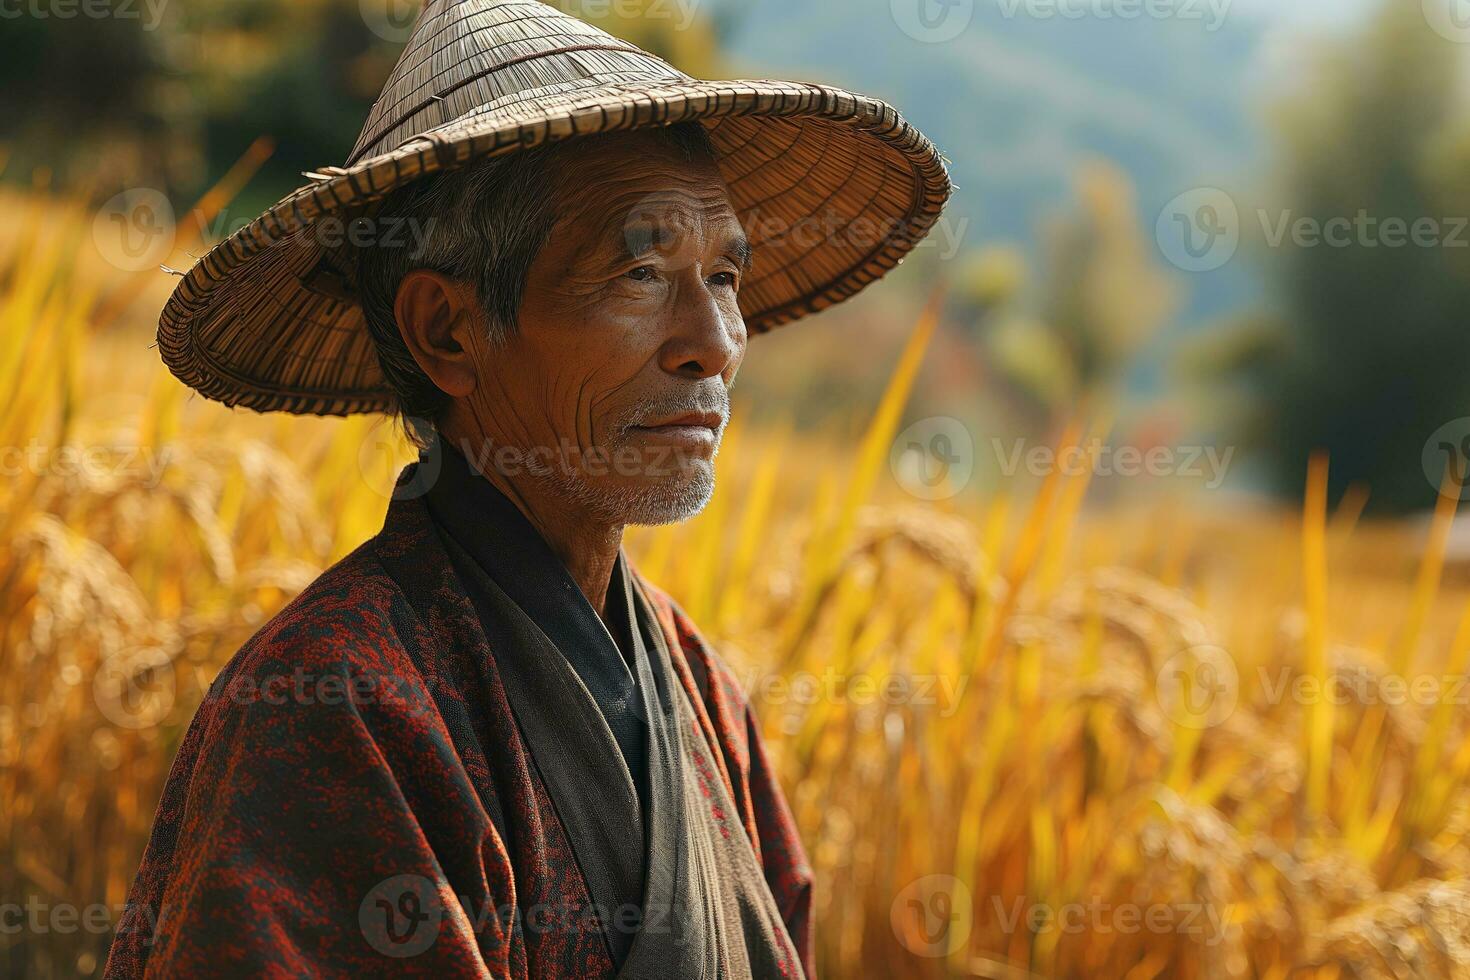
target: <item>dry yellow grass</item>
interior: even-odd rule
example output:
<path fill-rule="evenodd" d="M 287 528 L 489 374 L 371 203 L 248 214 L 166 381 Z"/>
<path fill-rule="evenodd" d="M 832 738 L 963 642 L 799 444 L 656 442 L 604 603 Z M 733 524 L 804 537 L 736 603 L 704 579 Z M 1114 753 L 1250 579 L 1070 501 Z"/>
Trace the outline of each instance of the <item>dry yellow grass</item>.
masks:
<path fill-rule="evenodd" d="M 1096 515 L 1082 509 L 1086 481 L 1060 475 L 999 500 L 906 504 L 887 480 L 886 456 L 934 320 L 924 314 L 855 453 L 789 432 L 734 431 L 721 465 L 722 489 L 707 512 L 686 526 L 633 532 L 629 543 L 646 575 L 667 585 L 750 685 L 817 870 L 820 961 L 828 976 L 1403 977 L 1470 975 L 1470 739 L 1466 738 L 1470 628 L 1462 570 L 1446 565 L 1447 502 L 1428 531 L 1359 524 L 1352 499 L 1329 512 L 1317 462 L 1302 515 L 1205 510 L 1165 499 Z M 135 285 L 88 258 L 89 214 L 79 205 L 40 202 L 0 250 L 0 582 L 0 901 L 26 910 L 20 928 L 0 928 L 0 974 L 66 976 L 98 970 L 177 742 L 212 674 L 285 599 L 379 526 L 391 472 L 408 455 L 385 425 L 240 416 L 186 397 L 133 334 L 92 330 L 96 310 Z M 1331 684 L 1382 696 L 1333 703 L 1310 692 Z M 1401 699 L 1397 679 L 1428 684 Z"/>

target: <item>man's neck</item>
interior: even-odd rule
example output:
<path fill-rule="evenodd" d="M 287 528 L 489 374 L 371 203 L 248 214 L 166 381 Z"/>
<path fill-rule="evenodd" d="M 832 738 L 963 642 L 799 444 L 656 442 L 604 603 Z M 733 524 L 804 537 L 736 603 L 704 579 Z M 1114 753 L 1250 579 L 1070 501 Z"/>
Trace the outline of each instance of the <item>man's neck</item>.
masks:
<path fill-rule="evenodd" d="M 472 437 L 458 437 L 446 432 L 440 436 L 466 459 L 472 471 L 492 484 L 517 507 L 560 560 L 600 618 L 606 619 L 606 600 L 611 577 L 620 550 L 623 525 L 610 525 L 593 520 L 584 509 L 571 506 L 569 501 L 555 498 L 530 479 L 514 479 L 500 472 L 493 464 L 493 447 L 487 454 L 477 451 L 481 445 L 493 446 L 489 441 Z"/>

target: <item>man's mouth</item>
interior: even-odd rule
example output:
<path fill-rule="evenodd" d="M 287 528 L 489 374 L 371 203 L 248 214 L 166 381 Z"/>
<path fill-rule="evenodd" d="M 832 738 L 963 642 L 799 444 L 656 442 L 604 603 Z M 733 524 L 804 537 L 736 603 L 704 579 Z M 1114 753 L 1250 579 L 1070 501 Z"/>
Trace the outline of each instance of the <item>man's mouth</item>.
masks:
<path fill-rule="evenodd" d="M 670 444 L 678 448 L 697 453 L 710 452 L 716 446 L 719 434 L 725 419 L 718 413 L 690 412 L 629 426 L 628 433 L 648 441 Z"/>
<path fill-rule="evenodd" d="M 723 424 L 724 420 L 719 413 L 691 412 L 658 421 L 633 426 L 633 428 L 654 430 L 658 429 L 703 427 L 717 432 Z"/>

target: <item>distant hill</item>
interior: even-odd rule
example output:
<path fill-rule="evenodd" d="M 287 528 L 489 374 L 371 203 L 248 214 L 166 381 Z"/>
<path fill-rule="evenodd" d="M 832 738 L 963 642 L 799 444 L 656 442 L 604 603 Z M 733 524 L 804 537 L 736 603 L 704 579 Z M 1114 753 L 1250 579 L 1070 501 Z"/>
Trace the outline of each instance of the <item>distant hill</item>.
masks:
<path fill-rule="evenodd" d="M 932 137 L 951 160 L 957 190 L 951 217 L 970 220 L 966 244 L 1003 241 L 1034 245 L 1036 224 L 1070 197 L 1070 177 L 1088 156 L 1103 155 L 1120 165 L 1138 187 L 1139 218 L 1150 230 L 1164 205 L 1184 190 L 1207 184 L 1233 186 L 1251 177 L 1265 147 L 1260 111 L 1271 25 L 1254 14 L 1233 10 L 1211 31 L 1210 0 L 1176 0 L 1179 9 L 1196 10 L 1202 19 L 1119 19 L 1006 16 L 1018 0 L 974 0 L 972 20 L 956 39 L 928 44 L 903 32 L 892 11 L 921 0 L 844 0 L 839 4 L 801 0 L 742 0 L 719 8 L 723 42 L 740 73 L 785 75 L 831 82 L 891 100 Z M 1234 308 L 1255 293 L 1255 277 L 1245 261 L 1197 278 L 1184 319 L 1197 321 Z M 922 0 L 937 11 L 940 0 Z"/>

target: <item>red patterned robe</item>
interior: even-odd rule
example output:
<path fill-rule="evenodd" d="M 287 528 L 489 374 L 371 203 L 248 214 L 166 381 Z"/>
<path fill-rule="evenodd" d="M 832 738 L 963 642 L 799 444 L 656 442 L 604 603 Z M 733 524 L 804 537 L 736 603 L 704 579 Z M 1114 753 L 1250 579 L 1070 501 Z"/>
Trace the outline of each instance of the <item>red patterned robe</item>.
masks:
<path fill-rule="evenodd" d="M 440 977 L 608 977 L 618 975 L 573 846 L 508 701 L 497 656 L 420 499 L 393 501 L 381 532 L 322 575 L 246 644 L 221 672 L 190 726 L 167 781 L 147 848 L 107 964 L 106 977 L 197 976 L 434 975 Z M 633 575 L 652 607 L 679 685 L 688 696 L 696 774 L 721 835 L 751 849 L 770 894 L 760 900 L 777 911 L 779 974 L 812 977 L 811 872 L 748 704 L 734 678 L 671 599 Z"/>

